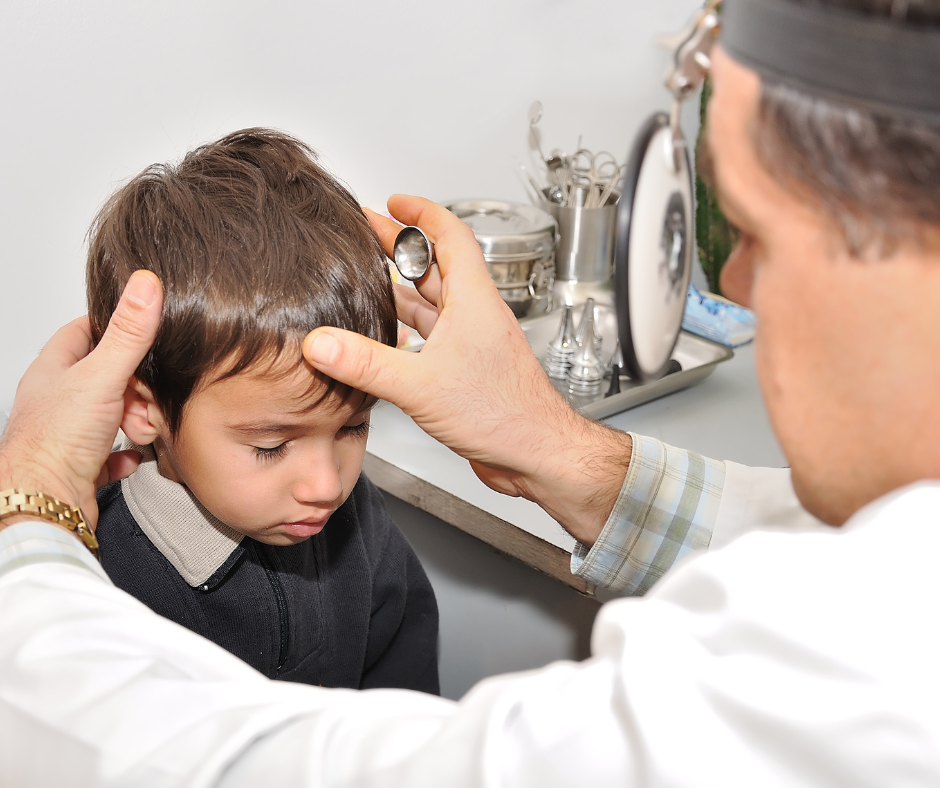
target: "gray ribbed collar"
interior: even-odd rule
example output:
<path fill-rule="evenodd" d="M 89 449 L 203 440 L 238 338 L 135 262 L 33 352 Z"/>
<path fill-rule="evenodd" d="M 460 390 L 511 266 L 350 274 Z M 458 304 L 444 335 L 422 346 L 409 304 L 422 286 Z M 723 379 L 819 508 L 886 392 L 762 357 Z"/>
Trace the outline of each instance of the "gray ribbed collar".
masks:
<path fill-rule="evenodd" d="M 128 509 L 141 529 L 190 586 L 195 587 L 204 584 L 226 561 L 244 537 L 220 521 L 204 508 L 187 487 L 167 479 L 159 473 L 156 457 L 152 446 L 138 446 L 125 439 L 122 448 L 134 448 L 141 452 L 143 459 L 137 471 L 122 481 L 122 490 Z"/>

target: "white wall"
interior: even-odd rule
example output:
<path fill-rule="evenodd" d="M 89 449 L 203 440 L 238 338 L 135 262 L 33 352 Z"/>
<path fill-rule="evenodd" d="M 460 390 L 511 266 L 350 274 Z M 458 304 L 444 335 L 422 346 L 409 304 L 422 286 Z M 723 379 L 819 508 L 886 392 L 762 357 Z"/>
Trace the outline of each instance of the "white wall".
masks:
<path fill-rule="evenodd" d="M 117 184 L 151 163 L 179 157 L 196 144 L 250 125 L 274 125 L 310 142 L 366 204 L 379 209 L 394 191 L 419 193 L 435 199 L 488 196 L 525 200 L 516 172 L 528 155 L 526 109 L 536 97 L 544 103 L 543 146 L 573 149 L 580 133 L 586 146 L 625 154 L 634 130 L 649 112 L 669 106 L 661 80 L 668 56 L 654 45 L 654 36 L 680 27 L 696 7 L 695 0 L 530 0 L 307 2 L 296 0 L 84 0 L 8 0 L 0 10 L 0 84 L 3 154 L 0 164 L 0 269 L 3 295 L 0 328 L 5 354 L 0 379 L 0 410 L 8 410 L 20 375 L 55 328 L 84 311 L 83 275 L 84 235 L 96 210 Z"/>

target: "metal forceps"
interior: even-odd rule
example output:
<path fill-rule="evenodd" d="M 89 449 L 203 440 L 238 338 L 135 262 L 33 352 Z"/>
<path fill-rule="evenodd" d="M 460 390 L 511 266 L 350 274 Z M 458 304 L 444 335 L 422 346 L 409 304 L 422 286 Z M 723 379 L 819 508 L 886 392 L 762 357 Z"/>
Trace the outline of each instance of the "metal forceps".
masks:
<path fill-rule="evenodd" d="M 606 151 L 601 151 L 596 154 L 582 147 L 569 157 L 568 170 L 571 183 L 568 204 L 575 204 L 574 189 L 586 187 L 584 208 L 595 208 L 603 206 L 619 176 L 621 168 L 614 156 Z"/>

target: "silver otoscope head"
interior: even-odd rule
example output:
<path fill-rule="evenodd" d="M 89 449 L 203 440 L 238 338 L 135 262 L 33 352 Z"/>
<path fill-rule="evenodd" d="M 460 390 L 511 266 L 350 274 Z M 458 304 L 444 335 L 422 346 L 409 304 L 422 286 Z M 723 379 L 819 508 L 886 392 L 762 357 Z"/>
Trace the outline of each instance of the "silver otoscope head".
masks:
<path fill-rule="evenodd" d="M 400 231 L 395 241 L 393 249 L 393 259 L 397 268 L 403 277 L 411 281 L 416 281 L 422 278 L 427 272 L 431 264 L 435 262 L 434 247 L 427 235 L 419 228 L 415 226 L 407 226 Z"/>

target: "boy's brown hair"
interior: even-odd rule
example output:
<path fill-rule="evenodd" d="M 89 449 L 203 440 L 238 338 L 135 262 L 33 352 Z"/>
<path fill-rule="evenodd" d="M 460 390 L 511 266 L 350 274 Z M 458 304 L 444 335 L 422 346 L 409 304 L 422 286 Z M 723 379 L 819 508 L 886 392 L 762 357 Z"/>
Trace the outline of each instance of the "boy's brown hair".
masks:
<path fill-rule="evenodd" d="M 257 128 L 239 131 L 192 151 L 177 165 L 152 165 L 113 195 L 92 224 L 86 273 L 88 308 L 94 341 L 99 342 L 129 277 L 136 269 L 152 270 L 162 281 L 166 300 L 156 341 L 137 371 L 138 378 L 150 388 L 173 434 L 178 431 L 186 401 L 201 382 L 229 378 L 260 362 L 276 360 L 286 350 L 300 359 L 300 342 L 310 330 L 325 324 L 353 331 L 394 346 L 397 326 L 393 293 L 384 252 L 353 195 L 316 163 L 316 154 L 305 144 L 283 133 Z M 328 392 L 339 389 L 348 397 L 348 389 L 326 379 Z"/>

